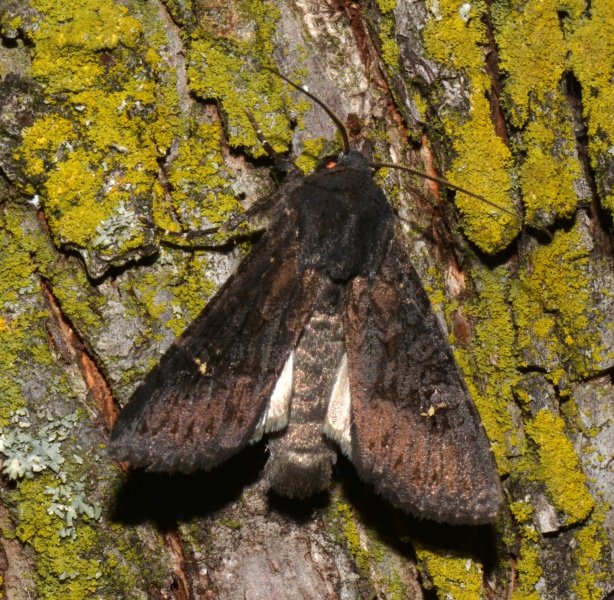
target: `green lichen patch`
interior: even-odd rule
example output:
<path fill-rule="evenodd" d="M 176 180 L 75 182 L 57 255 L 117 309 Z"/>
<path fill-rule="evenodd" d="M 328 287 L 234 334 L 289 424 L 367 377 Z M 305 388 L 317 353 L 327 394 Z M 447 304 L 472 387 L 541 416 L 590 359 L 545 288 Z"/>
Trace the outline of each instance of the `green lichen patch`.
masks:
<path fill-rule="evenodd" d="M 497 207 L 465 194 L 457 194 L 456 203 L 463 216 L 463 229 L 468 238 L 475 242 L 484 252 L 492 253 L 506 247 L 522 228 L 521 218 L 513 216 L 516 210 L 510 196 L 512 188 L 509 170 L 511 166 L 511 153 L 493 129 L 488 102 L 484 95 L 476 92 L 472 98 L 473 109 L 470 120 L 454 127 L 453 148 L 456 156 L 447 175 L 451 182 L 485 198 Z"/>
<path fill-rule="evenodd" d="M 520 130 L 518 134 L 517 152 L 526 154 L 518 170 L 521 189 L 529 220 L 550 223 L 558 216 L 570 216 L 577 205 L 577 192 L 573 183 L 581 183 L 581 169 L 575 150 L 576 141 L 569 106 L 561 87 L 564 72 L 568 69 L 569 48 L 560 24 L 561 9 L 573 20 L 584 11 L 584 1 L 572 0 L 564 3 L 564 9 L 557 0 L 532 1 L 516 6 L 498 4 L 493 10 L 496 40 L 500 51 L 500 66 L 505 75 L 503 103 L 511 124 Z"/>
<path fill-rule="evenodd" d="M 26 248 L 12 234 L 13 229 L 21 233 L 23 225 L 23 215 L 7 210 L 0 215 L 0 304 L 2 311 L 0 318 L 0 346 L 2 358 L 0 362 L 0 427 L 10 427 L 10 413 L 23 408 L 26 403 L 25 387 L 29 379 L 22 374 L 28 371 L 29 365 L 38 365 L 42 371 L 52 365 L 54 359 L 49 349 L 45 324 L 48 314 L 40 300 L 40 285 L 35 272 L 35 265 L 31 259 L 30 248 Z"/>
<path fill-rule="evenodd" d="M 526 157 L 519 169 L 520 184 L 527 220 L 535 222 L 545 212 L 550 213 L 545 220 L 550 223 L 555 217 L 568 217 L 572 215 L 577 206 L 578 202 L 573 183 L 581 177 L 580 163 L 574 153 L 574 137 L 571 120 L 555 112 L 550 112 L 548 116 L 544 116 L 528 125 L 523 135 L 523 144 L 526 149 Z M 565 147 L 556 149 L 561 145 L 560 140 L 564 140 Z"/>
<path fill-rule="evenodd" d="M 20 161 L 28 182 L 23 191 L 38 194 L 56 242 L 82 250 L 93 275 L 100 276 L 111 262 L 119 263 L 141 248 L 146 234 L 138 217 L 146 198 L 157 195 L 158 159 L 166 153 L 177 131 L 183 130 L 177 109 L 177 96 L 173 81 L 155 48 L 165 42 L 158 30 L 143 27 L 126 7 L 107 0 L 81 0 L 60 5 L 46 0 L 31 3 L 41 14 L 40 23 L 27 30 L 33 44 L 32 74 L 45 90 L 46 113 L 22 132 L 22 145 L 14 151 L 14 159 Z M 169 83 L 162 91 L 159 87 L 159 80 Z"/>
<path fill-rule="evenodd" d="M 536 417 L 525 424 L 525 430 L 528 437 L 536 443 L 539 463 L 533 475 L 545 483 L 550 498 L 556 508 L 566 515 L 566 525 L 570 525 L 586 519 L 593 509 L 594 501 L 586 487 L 586 478 L 581 469 L 580 464 L 571 442 L 565 432 L 565 424 L 562 418 L 546 410 L 540 410 Z"/>
<path fill-rule="evenodd" d="M 535 247 L 526 257 L 519 276 L 520 283 L 515 285 L 513 293 L 515 322 L 518 328 L 518 344 L 525 366 L 530 359 L 536 359 L 537 365 L 555 369 L 557 364 L 568 361 L 573 368 L 573 377 L 580 377 L 592 372 L 601 359 L 603 346 L 596 327 L 601 318 L 591 298 L 588 265 L 589 250 L 584 240 L 580 222 L 568 232 L 558 231 L 549 245 Z"/>
<path fill-rule="evenodd" d="M 191 89 L 202 98 L 218 100 L 226 119 L 230 145 L 234 147 L 244 146 L 250 149 L 254 156 L 264 155 L 264 151 L 246 114 L 244 108 L 250 109 L 266 140 L 279 152 L 287 150 L 291 135 L 290 124 L 286 116 L 287 97 L 284 93 L 284 83 L 270 72 L 259 70 L 248 72 L 243 69 L 244 56 L 255 50 L 253 43 L 245 42 L 204 38 L 195 40 L 190 46 L 188 74 Z"/>
<path fill-rule="evenodd" d="M 500 67 L 506 74 L 505 91 L 509 102 L 510 116 L 515 127 L 521 127 L 527 121 L 531 108 L 531 100 L 543 106 L 548 92 L 557 88 L 565 68 L 565 59 L 567 52 L 566 42 L 559 24 L 558 10 L 560 3 L 556 0 L 531 0 L 518 6 L 499 4 L 493 14 L 497 44 L 500 51 Z M 584 11 L 584 1 L 572 0 L 565 3 L 569 11 L 578 12 Z"/>
<path fill-rule="evenodd" d="M 121 597 L 134 589 L 135 575 L 152 557 L 135 556 L 123 572 L 111 569 L 106 549 L 115 547 L 133 532 L 128 527 L 105 541 L 100 534 L 103 500 L 110 498 L 110 482 L 118 477 L 117 471 L 105 471 L 97 443 L 101 439 L 87 429 L 86 411 L 77 410 L 78 401 L 73 389 L 84 389 L 71 369 L 63 370 L 70 354 L 62 345 L 42 296 L 39 274 L 43 274 L 72 322 L 95 339 L 95 333 L 101 325 L 98 310 L 105 299 L 94 294 L 76 258 L 60 262 L 49 241 L 41 232 L 39 221 L 30 207 L 8 203 L 0 216 L 0 330 L 0 443 L 3 464 L 2 478 L 15 480 L 10 488 L 6 486 L 3 501 L 9 507 L 19 541 L 30 546 L 37 576 L 38 597 L 53 599 L 64 596 L 77 599 L 89 597 L 104 584 L 118 589 L 114 596 Z"/>
<path fill-rule="evenodd" d="M 609 557 L 609 541 L 602 525 L 606 507 L 602 505 L 597 507 L 595 520 L 579 530 L 575 535 L 576 545 L 574 549 L 573 561 L 575 566 L 575 573 L 573 589 L 579 600 L 597 600 L 603 597 L 604 591 L 604 583 L 611 578 L 611 563 Z"/>
<path fill-rule="evenodd" d="M 459 350 L 455 353 L 465 374 L 470 391 L 478 409 L 493 449 L 500 471 L 505 474 L 510 468 L 507 455 L 508 437 L 513 428 L 511 416 L 507 408 L 513 400 L 513 389 L 519 377 L 514 349 L 516 334 L 514 330 L 507 298 L 506 271 L 502 266 L 494 270 L 481 269 L 474 274 L 480 282 L 480 289 L 478 298 L 472 306 L 468 307 L 468 316 L 475 316 L 481 318 L 476 326 L 471 345 L 471 356 Z"/>
<path fill-rule="evenodd" d="M 482 565 L 473 557 L 442 549 L 431 547 L 418 542 L 413 542 L 418 562 L 418 567 L 432 583 L 437 592 L 438 598 L 454 598 L 454 600 L 480 600 L 484 594 Z"/>
<path fill-rule="evenodd" d="M 381 21 L 379 25 L 380 53 L 381 58 L 391 70 L 398 71 L 399 67 L 399 47 L 395 38 L 395 23 L 392 16 L 385 16 Z"/>
<path fill-rule="evenodd" d="M 20 541 L 29 544 L 34 550 L 40 598 L 56 598 L 62 595 L 72 598 L 84 598 L 98 588 L 101 573 L 99 562 L 86 556 L 91 548 L 93 532 L 86 523 L 95 521 L 101 514 L 101 508 L 90 499 L 79 476 L 84 468 L 85 456 L 73 446 L 77 419 L 76 413 L 59 414 L 58 405 L 62 406 L 70 394 L 67 384 L 48 345 L 46 323 L 48 315 L 40 303 L 40 288 L 37 284 L 29 290 L 23 288 L 18 318 L 4 320 L 0 340 L 2 355 L 9 360 L 0 367 L 0 380 L 7 383 L 0 396 L 0 452 L 3 456 L 3 476 L 17 481 L 16 488 L 5 496 L 5 501 L 12 509 L 17 521 L 16 535 Z M 10 256 L 20 257 L 20 252 L 9 252 Z M 7 317 L 12 310 L 5 303 Z M 31 261 L 25 259 L 24 264 L 31 266 Z"/>
<path fill-rule="evenodd" d="M 540 596 L 536 590 L 536 586 L 542 576 L 543 570 L 540 564 L 539 550 L 536 544 L 528 540 L 524 539 L 521 544 L 519 556 L 516 566 L 516 571 L 518 579 L 516 589 L 512 592 L 511 600 L 541 600 Z"/>
<path fill-rule="evenodd" d="M 609 0 L 593 0 L 590 5 L 590 10 L 575 18 L 565 22 L 565 32 L 570 53 L 567 61 L 584 89 L 582 98 L 584 115 L 588 125 L 589 153 L 593 167 L 604 163 L 604 157 L 611 156 L 614 143 L 614 120 L 612 116 L 612 106 L 614 106 L 614 89 L 611 82 L 614 75 L 614 64 L 612 60 L 614 53 L 614 7 Z M 602 199 L 604 206 L 614 215 L 614 193 L 608 191 Z M 600 168 L 596 173 L 604 191 L 603 172 Z"/>
<path fill-rule="evenodd" d="M 328 146 L 326 138 L 317 138 L 313 139 L 302 139 L 303 151 L 294 163 L 306 174 L 308 174 L 315 169 L 319 161 L 323 157 L 323 153 Z"/>
<path fill-rule="evenodd" d="M 220 27 L 220 17 L 225 9 L 213 6 L 203 13 L 203 18 L 198 29 L 193 32 L 188 53 L 188 75 L 190 89 L 201 98 L 217 101 L 224 117 L 230 146 L 247 148 L 255 156 L 263 155 L 264 151 L 244 110 L 250 110 L 268 142 L 280 153 L 288 149 L 291 133 L 286 111 L 292 104 L 282 81 L 260 67 L 273 66 L 271 58 L 275 45 L 274 41 L 276 25 L 280 15 L 279 9 L 271 2 L 252 3 L 240 1 L 227 8 L 230 14 L 225 16 L 235 22 L 232 28 Z"/>
<path fill-rule="evenodd" d="M 61 526 L 61 518 L 48 510 L 49 503 L 46 491 L 51 482 L 44 477 L 23 481 L 12 498 L 18 505 L 19 522 L 16 528 L 17 537 L 22 542 L 29 544 L 36 551 L 38 589 L 39 597 L 51 600 L 61 597 L 73 600 L 82 600 L 95 592 L 100 586 L 104 568 L 101 560 L 93 557 L 92 552 L 97 542 L 97 536 L 93 527 L 84 524 L 79 527 L 79 535 L 74 539 L 59 540 L 58 531 Z"/>
<path fill-rule="evenodd" d="M 470 17 L 465 19 L 459 12 L 459 3 L 452 0 L 437 2 L 437 11 L 429 20 L 423 34 L 427 52 L 438 62 L 457 72 L 462 71 L 468 78 L 470 93 L 468 111 L 446 111 L 441 113 L 445 135 L 452 140 L 455 156 L 447 176 L 454 183 L 486 198 L 495 204 L 513 212 L 514 208 L 510 198 L 511 183 L 510 178 L 511 156 L 509 150 L 495 132 L 491 117 L 488 96 L 490 89 L 490 81 L 485 71 L 483 47 L 487 42 L 485 27 L 481 18 L 487 12 L 484 2 L 472 3 Z M 477 200 L 458 194 L 457 200 L 464 217 L 464 227 L 466 235 L 483 250 L 489 253 L 495 252 L 506 246 L 521 229 L 520 219 Z"/>
<path fill-rule="evenodd" d="M 136 348 L 156 343 L 166 336 L 162 330 L 171 329 L 175 337 L 180 335 L 202 310 L 217 287 L 210 277 L 212 254 L 206 250 L 182 250 L 161 246 L 156 264 L 152 266 L 138 266 L 129 273 L 123 283 L 132 296 L 127 310 L 142 319 L 143 334 L 132 341 Z M 131 369 L 124 374 L 125 381 L 143 376 L 157 361 L 156 357 L 151 358 L 136 369 Z"/>
<path fill-rule="evenodd" d="M 371 596 L 378 596 L 378 591 L 385 590 L 386 598 L 393 600 L 401 600 L 407 597 L 407 589 L 399 569 L 403 568 L 403 559 L 399 562 L 398 557 L 392 553 L 376 531 L 360 522 L 349 504 L 342 500 L 339 496 L 335 496 L 326 516 L 327 529 L 335 536 L 338 543 L 347 548 L 354 560 L 356 568 Z"/>
<path fill-rule="evenodd" d="M 205 306 L 209 297 L 213 294 L 215 287 L 210 280 L 203 276 L 209 266 L 209 257 L 204 253 L 194 254 L 190 260 L 185 262 L 177 273 L 178 281 L 182 282 L 174 290 L 174 299 L 169 303 L 173 312 L 173 318 L 165 325 L 174 329 L 175 334 L 179 335 L 191 321 L 192 322 Z"/>
<path fill-rule="evenodd" d="M 0 241 L 6 252 L 0 252 L 4 277 L 0 279 L 7 286 L 5 300 L 13 302 L 25 299 L 24 293 L 38 297 L 40 290 L 36 272 L 52 284 L 54 296 L 60 302 L 63 312 L 81 333 L 91 335 L 98 331 L 102 323 L 99 311 L 107 300 L 91 286 L 77 258 L 69 257 L 60 262 L 59 257 L 49 239 L 43 235 L 33 213 L 24 206 L 9 205 L 9 209 L 2 216 L 0 228 L 4 234 Z M 17 340 L 17 332 L 27 324 L 32 325 L 47 317 L 47 313 L 39 310 L 31 315 L 23 314 L 16 322 L 21 326 L 11 332 Z M 43 322 L 40 335 L 46 339 Z M 0 300 L 3 296 L 3 291 L 0 284 Z M 25 284 L 24 276 L 28 278 L 29 283 Z M 47 341 L 43 345 L 47 348 Z"/>
<path fill-rule="evenodd" d="M 377 0 L 377 4 L 380 10 L 383 14 L 393 11 L 396 6 L 396 0 Z"/>
<path fill-rule="evenodd" d="M 59 3 L 53 0 L 33 0 L 30 4 L 46 17 L 34 35 L 35 42 L 31 74 L 45 83 L 49 93 L 64 91 L 74 92 L 93 87 L 98 87 L 105 74 L 105 69 L 100 59 L 100 52 L 114 50 L 121 45 L 128 48 L 133 48 L 139 39 L 142 30 L 139 22 L 128 14 L 128 9 L 109 0 L 78 0 L 68 3 Z"/>
<path fill-rule="evenodd" d="M 482 0 L 472 4 L 471 18 L 465 21 L 459 13 L 460 2 L 454 0 L 440 0 L 427 23 L 424 32 L 424 39 L 427 50 L 432 57 L 440 63 L 444 64 L 455 71 L 463 71 L 473 78 L 473 85 L 476 90 L 485 91 L 490 87 L 489 80 L 483 69 L 483 54 L 481 46 L 487 43 L 485 26 L 481 18 L 486 14 L 486 5 Z"/>
<path fill-rule="evenodd" d="M 515 502 L 512 502 L 508 505 L 516 522 L 520 524 L 525 524 L 531 521 L 534 511 L 533 507 L 529 503 L 525 501 L 519 501 Z"/>
<path fill-rule="evenodd" d="M 230 214 L 240 208 L 227 173 L 223 171 L 224 166 L 220 147 L 221 127 L 216 123 L 202 123 L 196 127 L 192 135 L 181 143 L 177 157 L 169 169 L 167 176 L 173 190 L 172 201 L 175 211 L 194 228 L 203 227 L 226 220 Z"/>

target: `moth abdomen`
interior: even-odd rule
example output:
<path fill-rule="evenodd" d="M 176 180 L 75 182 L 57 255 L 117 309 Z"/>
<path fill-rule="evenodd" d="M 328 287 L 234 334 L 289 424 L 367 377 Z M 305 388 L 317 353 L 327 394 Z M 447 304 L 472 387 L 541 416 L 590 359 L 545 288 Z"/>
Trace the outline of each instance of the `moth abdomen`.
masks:
<path fill-rule="evenodd" d="M 344 353 L 342 314 L 343 287 L 328 281 L 322 288 L 314 310 L 305 327 L 293 355 L 294 364 L 292 389 L 288 402 L 288 416 L 287 427 L 282 431 L 269 437 L 270 456 L 265 469 L 270 488 L 284 497 L 303 498 L 326 489 L 329 484 L 332 472 L 332 466 L 336 460 L 336 451 L 330 441 L 324 436 L 323 427 L 336 375 Z M 265 424 L 265 430 L 271 430 Z"/>

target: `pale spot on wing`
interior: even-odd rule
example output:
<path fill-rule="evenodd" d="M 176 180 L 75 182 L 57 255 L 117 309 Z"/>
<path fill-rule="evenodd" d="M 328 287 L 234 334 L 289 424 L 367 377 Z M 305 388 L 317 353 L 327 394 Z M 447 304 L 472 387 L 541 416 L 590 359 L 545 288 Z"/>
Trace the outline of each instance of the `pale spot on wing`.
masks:
<path fill-rule="evenodd" d="M 295 352 L 293 350 L 286 362 L 265 409 L 250 441 L 254 443 L 260 440 L 264 433 L 281 430 L 287 425 L 290 411 L 290 403 L 292 395 L 294 382 L 294 375 L 293 377 Z"/>
<path fill-rule="evenodd" d="M 207 371 L 208 364 L 207 362 L 203 362 L 198 358 L 194 358 L 194 360 L 195 364 L 199 366 L 199 372 L 203 375 L 205 375 Z"/>
<path fill-rule="evenodd" d="M 349 380 L 348 373 L 348 362 L 347 355 L 344 354 L 334 383 L 323 428 L 324 433 L 338 444 L 345 455 L 351 458 L 351 401 Z"/>

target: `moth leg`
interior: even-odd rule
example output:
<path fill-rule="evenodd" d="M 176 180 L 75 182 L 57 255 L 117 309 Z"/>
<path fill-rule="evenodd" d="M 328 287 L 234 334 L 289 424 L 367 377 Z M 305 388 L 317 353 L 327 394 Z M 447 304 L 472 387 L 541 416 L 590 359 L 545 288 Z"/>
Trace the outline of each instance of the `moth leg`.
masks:
<path fill-rule="evenodd" d="M 204 229 L 192 230 L 179 232 L 173 231 L 160 227 L 146 217 L 141 216 L 140 219 L 142 223 L 161 237 L 166 238 L 172 238 L 188 242 L 196 238 L 203 237 L 222 231 L 224 228 L 220 226 L 217 226 Z M 211 245 L 221 245 L 218 243 L 212 243 Z M 222 242 L 223 245 L 226 242 Z"/>
<path fill-rule="evenodd" d="M 244 109 L 244 110 L 254 129 L 257 137 L 267 154 L 273 159 L 277 168 L 288 173 L 296 174 L 300 172 L 298 168 L 293 162 L 274 150 L 274 149 L 265 138 L 260 128 L 252 114 L 248 109 Z"/>
<path fill-rule="evenodd" d="M 242 213 L 233 217 L 221 225 L 202 229 L 177 232 L 160 227 L 145 217 L 139 217 L 142 222 L 161 237 L 172 238 L 188 242 L 198 238 L 209 236 L 216 233 L 233 233 L 241 224 L 252 221 L 256 221 L 264 217 L 270 216 L 270 213 L 281 197 L 275 192 L 258 200 Z M 275 162 L 278 169 L 296 177 L 302 176 L 300 169 L 291 161 L 279 153 L 278 154 L 265 138 L 255 119 L 249 110 L 245 109 L 246 114 L 256 133 L 258 139 L 267 153 Z M 211 247 L 224 246 L 229 240 L 219 242 L 212 242 L 206 245 Z"/>
<path fill-rule="evenodd" d="M 244 212 L 233 217 L 221 225 L 213 226 L 208 228 L 176 232 L 160 227 L 148 218 L 140 216 L 140 219 L 145 225 L 159 236 L 163 238 L 171 238 L 182 241 L 191 242 L 195 239 L 200 238 L 205 238 L 216 233 L 229 234 L 228 238 L 221 241 L 208 241 L 207 246 L 211 248 L 225 246 L 233 236 L 232 235 L 241 224 L 251 222 L 255 227 L 251 233 L 267 229 L 257 222 L 270 215 L 271 209 L 275 207 L 279 195 L 275 192 L 256 201 Z"/>

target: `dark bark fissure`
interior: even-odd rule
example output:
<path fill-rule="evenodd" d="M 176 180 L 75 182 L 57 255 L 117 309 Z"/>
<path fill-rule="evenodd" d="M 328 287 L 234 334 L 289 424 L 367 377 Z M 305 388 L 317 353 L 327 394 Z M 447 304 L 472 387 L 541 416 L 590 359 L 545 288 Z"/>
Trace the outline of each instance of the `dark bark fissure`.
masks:
<path fill-rule="evenodd" d="M 7 554 L 1 540 L 0 541 L 0 594 L 4 595 L 5 591 L 5 586 L 6 576 L 9 569 L 9 562 Z"/>
<path fill-rule="evenodd" d="M 183 545 L 178 531 L 176 529 L 165 532 L 162 536 L 165 546 L 171 556 L 173 575 L 173 585 L 171 589 L 174 600 L 195 600 L 195 596 L 193 587 L 194 583 L 193 570 L 185 559 Z"/>
<path fill-rule="evenodd" d="M 582 86 L 573 72 L 567 71 L 564 75 L 564 86 L 568 105 L 571 113 L 579 160 L 584 176 L 590 187 L 590 212 L 592 217 L 591 221 L 594 235 L 604 255 L 612 259 L 614 255 L 614 251 L 612 239 L 613 224 L 611 215 L 603 209 L 600 202 L 595 181 L 595 173 L 590 161 L 588 149 L 588 129 L 584 120 L 584 112 L 582 98 L 583 91 Z"/>
<path fill-rule="evenodd" d="M 487 11 L 484 19 L 486 27 L 486 33 L 488 40 L 488 45 L 485 52 L 485 61 L 486 69 L 491 81 L 490 101 L 491 103 L 491 115 L 496 134 L 501 138 L 505 145 L 509 147 L 510 140 L 500 102 L 500 98 L 503 88 L 500 78 L 498 50 L 495 42 L 491 12 L 492 0 L 486 0 Z"/>
<path fill-rule="evenodd" d="M 119 412 L 119 408 L 104 375 L 96 363 L 91 352 L 86 349 L 86 345 L 61 309 L 60 303 L 54 295 L 51 284 L 47 280 L 41 279 L 41 286 L 45 300 L 50 311 L 53 322 L 52 331 L 59 335 L 50 335 L 50 342 L 67 362 L 70 361 L 80 369 L 84 380 L 103 416 L 106 426 L 110 430 Z"/>

